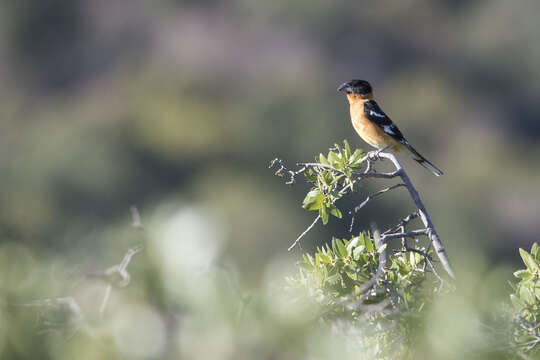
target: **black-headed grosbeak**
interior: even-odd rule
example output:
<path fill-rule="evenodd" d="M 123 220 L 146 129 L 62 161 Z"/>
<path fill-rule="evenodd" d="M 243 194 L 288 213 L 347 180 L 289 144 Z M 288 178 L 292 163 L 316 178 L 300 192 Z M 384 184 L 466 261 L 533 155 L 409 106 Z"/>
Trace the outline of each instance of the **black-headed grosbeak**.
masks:
<path fill-rule="evenodd" d="M 416 151 L 408 142 L 394 123 L 381 109 L 375 100 L 373 100 L 373 93 L 371 85 L 366 80 L 351 80 L 339 86 L 338 91 L 346 92 L 348 100 L 350 104 L 350 112 L 352 125 L 361 138 L 370 145 L 379 150 L 388 148 L 396 153 L 405 148 L 412 153 L 414 160 L 437 176 L 443 175 L 443 172 Z"/>

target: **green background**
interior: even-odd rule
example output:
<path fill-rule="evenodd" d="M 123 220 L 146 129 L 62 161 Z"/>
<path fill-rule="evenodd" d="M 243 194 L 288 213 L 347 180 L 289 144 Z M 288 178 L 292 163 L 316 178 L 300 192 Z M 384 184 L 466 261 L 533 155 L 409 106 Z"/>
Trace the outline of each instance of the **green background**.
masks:
<path fill-rule="evenodd" d="M 351 128 L 346 99 L 335 88 L 352 77 L 370 80 L 380 105 L 417 149 L 446 173 L 438 179 L 408 159 L 403 164 L 420 192 L 460 277 L 468 279 L 468 295 L 480 302 L 484 299 L 506 299 L 510 289 L 505 282 L 519 266 L 518 247 L 527 247 L 538 238 L 540 206 L 540 120 L 540 4 L 535 1 L 304 1 L 231 1 L 23 0 L 0 4 L 0 253 L 2 257 L 2 302 L 6 306 L 43 297 L 65 296 L 83 272 L 104 268 L 120 260 L 126 249 L 140 237 L 130 227 L 129 207 L 136 204 L 149 231 L 173 233 L 174 242 L 169 255 L 181 262 L 190 240 L 231 263 L 247 288 L 259 288 L 282 262 L 295 262 L 300 252 L 287 253 L 286 249 L 315 217 L 300 207 L 307 186 L 286 187 L 266 166 L 276 155 L 290 163 L 309 160 L 342 139 L 368 150 Z M 386 228 L 414 209 L 405 192 L 397 189 L 364 207 L 353 232 L 374 227 Z M 348 235 L 348 216 L 341 220 L 333 218 L 326 228 L 319 224 L 301 243 L 306 251 L 330 239 L 331 234 Z M 356 197 L 359 203 L 371 191 L 384 187 L 383 182 L 369 180 Z M 342 202 L 344 210 L 356 202 Z"/>

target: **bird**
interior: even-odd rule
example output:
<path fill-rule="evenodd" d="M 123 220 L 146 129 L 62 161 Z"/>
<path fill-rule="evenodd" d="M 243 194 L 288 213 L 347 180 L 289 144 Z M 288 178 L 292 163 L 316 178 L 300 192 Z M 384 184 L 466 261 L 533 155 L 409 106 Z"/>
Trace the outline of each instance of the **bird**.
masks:
<path fill-rule="evenodd" d="M 412 154 L 414 160 L 437 176 L 443 175 L 443 172 L 418 152 L 405 138 L 397 126 L 383 111 L 374 99 L 372 87 L 368 81 L 364 80 L 353 79 L 342 84 L 337 89 L 338 91 L 345 92 L 350 106 L 350 114 L 352 125 L 360 137 L 371 146 L 377 149 L 376 154 L 386 149 L 397 152 L 405 149 Z"/>

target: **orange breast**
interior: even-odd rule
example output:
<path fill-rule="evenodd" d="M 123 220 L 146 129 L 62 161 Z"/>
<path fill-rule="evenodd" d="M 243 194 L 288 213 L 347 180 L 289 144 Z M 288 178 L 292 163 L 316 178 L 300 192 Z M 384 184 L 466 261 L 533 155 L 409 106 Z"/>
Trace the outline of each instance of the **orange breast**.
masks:
<path fill-rule="evenodd" d="M 361 138 L 370 145 L 378 149 L 388 146 L 392 146 L 392 151 L 399 151 L 401 144 L 389 135 L 385 133 L 383 129 L 365 117 L 364 106 L 364 101 L 352 103 L 350 107 L 351 121 L 354 128 Z"/>

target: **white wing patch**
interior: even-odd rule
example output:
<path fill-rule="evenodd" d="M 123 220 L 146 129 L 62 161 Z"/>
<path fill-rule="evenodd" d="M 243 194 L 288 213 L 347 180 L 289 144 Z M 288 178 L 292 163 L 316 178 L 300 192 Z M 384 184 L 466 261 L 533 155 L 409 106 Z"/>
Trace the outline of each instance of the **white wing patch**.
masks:
<path fill-rule="evenodd" d="M 384 125 L 383 128 L 384 132 L 391 135 L 396 135 L 396 134 L 393 130 L 394 126 L 393 124 L 391 125 Z"/>
<path fill-rule="evenodd" d="M 386 115 L 378 113 L 372 110 L 370 110 L 370 115 L 371 115 L 381 118 L 385 118 L 386 116 Z"/>

